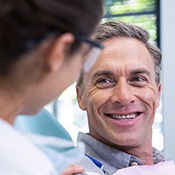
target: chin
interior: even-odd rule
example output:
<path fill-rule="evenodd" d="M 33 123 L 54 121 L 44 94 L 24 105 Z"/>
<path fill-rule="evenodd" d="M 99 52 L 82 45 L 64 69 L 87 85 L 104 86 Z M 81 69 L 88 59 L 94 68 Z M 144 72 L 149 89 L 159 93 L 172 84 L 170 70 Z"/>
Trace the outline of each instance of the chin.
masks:
<path fill-rule="evenodd" d="M 138 144 L 138 140 L 135 139 L 130 137 L 130 138 L 125 137 L 123 136 L 119 136 L 122 138 L 119 138 L 111 140 L 111 144 L 112 142 L 114 146 L 125 147 L 132 147 Z"/>

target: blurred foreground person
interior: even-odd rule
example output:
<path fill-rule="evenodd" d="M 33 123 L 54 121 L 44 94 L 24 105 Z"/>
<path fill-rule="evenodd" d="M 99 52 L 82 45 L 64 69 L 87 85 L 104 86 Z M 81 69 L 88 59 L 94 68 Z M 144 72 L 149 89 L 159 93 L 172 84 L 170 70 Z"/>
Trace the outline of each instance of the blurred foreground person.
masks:
<path fill-rule="evenodd" d="M 17 115 L 23 114 L 28 115 L 36 114 L 45 105 L 60 95 L 63 91 L 66 88 L 77 79 L 82 68 L 87 72 L 96 60 L 97 57 L 103 47 L 93 39 L 94 33 L 102 17 L 102 0 L 76 0 L 73 4 L 71 0 L 8 0 L 1 0 L 0 5 L 0 79 L 0 107 L 1 111 L 0 120 L 0 173 L 6 175 L 48 175 L 59 174 L 61 170 L 57 166 L 58 162 L 53 162 L 54 152 L 50 150 L 40 149 L 38 147 L 42 148 L 41 141 L 47 143 L 43 137 L 33 137 L 29 138 L 17 131 L 12 126 Z M 80 173 L 84 168 L 72 166 L 67 169 L 64 174 Z M 93 57 L 91 54 L 92 51 L 97 54 Z M 47 157 L 48 150 L 50 157 Z"/>

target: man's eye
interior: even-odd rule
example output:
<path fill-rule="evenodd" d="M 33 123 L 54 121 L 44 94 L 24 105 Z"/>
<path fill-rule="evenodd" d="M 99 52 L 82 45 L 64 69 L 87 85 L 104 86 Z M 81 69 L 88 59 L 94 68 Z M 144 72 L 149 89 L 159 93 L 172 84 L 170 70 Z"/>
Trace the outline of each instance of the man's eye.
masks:
<path fill-rule="evenodd" d="M 115 82 L 115 81 L 109 78 L 101 78 L 96 81 L 96 86 L 100 88 L 108 88 L 114 86 Z"/>
<path fill-rule="evenodd" d="M 143 86 L 147 83 L 147 79 L 145 77 L 139 76 L 137 77 L 135 77 L 130 80 L 130 83 L 137 86 Z"/>
<path fill-rule="evenodd" d="M 135 79 L 134 77 L 132 81 L 136 81 L 141 82 L 146 80 L 142 77 L 135 77 Z"/>

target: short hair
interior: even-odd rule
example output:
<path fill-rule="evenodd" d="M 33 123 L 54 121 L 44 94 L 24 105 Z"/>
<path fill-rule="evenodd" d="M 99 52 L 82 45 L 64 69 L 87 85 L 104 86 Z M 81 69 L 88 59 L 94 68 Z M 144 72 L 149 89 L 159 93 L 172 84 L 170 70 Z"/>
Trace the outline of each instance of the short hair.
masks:
<path fill-rule="evenodd" d="M 77 0 L 73 2 L 70 0 L 7 0 L 1 0 L 0 3 L 0 63 L 0 74 L 6 74 L 10 70 L 10 66 L 18 59 L 21 54 L 25 53 L 23 46 L 26 41 L 30 39 L 39 38 L 48 33 L 57 29 L 61 34 L 66 32 L 70 32 L 74 34 L 79 34 L 89 36 L 96 30 L 97 25 L 100 21 L 102 16 L 103 10 L 103 0 Z M 75 52 L 82 43 L 74 42 L 72 47 Z M 77 48 L 74 46 L 78 44 Z"/>
<path fill-rule="evenodd" d="M 161 64 L 162 56 L 161 52 L 158 47 L 154 44 L 149 42 L 150 37 L 148 31 L 147 31 L 143 28 L 136 25 L 127 24 L 119 21 L 114 21 L 110 22 L 107 22 L 99 25 L 96 35 L 96 39 L 100 42 L 102 43 L 102 42 L 115 38 L 122 38 L 120 37 L 129 38 L 133 38 L 138 40 L 143 43 L 148 50 L 150 54 L 153 59 L 155 69 L 156 79 L 157 80 L 155 80 L 157 84 L 160 82 L 161 72 Z M 78 83 L 80 86 L 83 82 L 83 73 L 82 73 L 78 82 Z"/>

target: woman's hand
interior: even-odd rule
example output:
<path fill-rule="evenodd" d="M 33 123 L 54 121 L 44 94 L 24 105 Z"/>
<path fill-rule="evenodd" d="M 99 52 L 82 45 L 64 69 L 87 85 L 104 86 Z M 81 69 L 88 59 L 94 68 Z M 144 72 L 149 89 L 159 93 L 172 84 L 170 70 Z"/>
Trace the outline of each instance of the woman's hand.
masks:
<path fill-rule="evenodd" d="M 81 174 L 84 170 L 84 168 L 80 166 L 73 164 L 75 165 L 72 165 L 66 168 L 61 174 L 62 175 L 68 175 L 77 174 Z"/>

